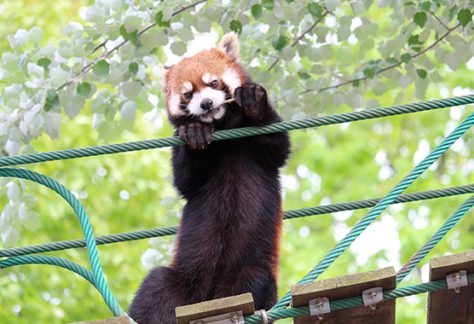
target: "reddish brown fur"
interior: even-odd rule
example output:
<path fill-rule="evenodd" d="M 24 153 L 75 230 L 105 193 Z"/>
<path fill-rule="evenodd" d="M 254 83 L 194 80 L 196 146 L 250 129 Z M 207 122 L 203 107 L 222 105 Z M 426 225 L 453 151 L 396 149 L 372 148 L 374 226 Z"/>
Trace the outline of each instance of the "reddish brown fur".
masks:
<path fill-rule="evenodd" d="M 202 80 L 202 76 L 207 73 L 220 77 L 221 77 L 227 68 L 231 68 L 238 74 L 242 84 L 246 83 L 248 79 L 247 73 L 237 61 L 231 58 L 218 48 L 213 48 L 213 49 L 202 51 L 191 57 L 184 58 L 178 63 L 174 65 L 167 71 L 165 79 L 165 91 L 167 98 L 167 107 L 168 113 L 170 113 L 168 103 L 172 93 L 181 94 L 181 100 L 186 101 L 182 94 L 182 88 L 184 83 L 188 81 L 192 83 L 194 91 L 198 91 L 207 86 Z"/>
<path fill-rule="evenodd" d="M 288 134 L 281 133 L 215 142 L 211 140 L 212 131 L 251 126 L 260 126 L 278 122 L 280 118 L 269 102 L 266 91 L 262 86 L 251 82 L 238 62 L 238 45 L 235 34 L 224 36 L 219 49 L 204 51 L 182 61 L 170 69 L 166 76 L 168 101 L 171 95 L 183 94 L 183 82 L 193 83 L 193 91 L 198 91 L 205 86 L 202 76 L 207 73 L 220 78 L 227 68 L 231 68 L 238 76 L 225 78 L 227 83 L 214 88 L 225 92 L 227 98 L 233 97 L 234 101 L 226 104 L 225 114 L 209 123 L 202 122 L 187 113 L 186 100 L 181 99 L 175 116 L 169 115 L 170 120 L 177 129 L 176 134 L 186 141 L 188 145 L 174 147 L 172 156 L 174 184 L 186 202 L 181 219 L 174 258 L 170 266 L 154 268 L 144 280 L 129 309 L 129 315 L 141 324 L 169 324 L 176 323 L 174 310 L 176 306 L 251 292 L 257 309 L 270 309 L 277 300 L 277 281 L 279 250 L 282 222 L 282 212 L 279 173 L 279 169 L 284 165 L 290 150 Z"/>

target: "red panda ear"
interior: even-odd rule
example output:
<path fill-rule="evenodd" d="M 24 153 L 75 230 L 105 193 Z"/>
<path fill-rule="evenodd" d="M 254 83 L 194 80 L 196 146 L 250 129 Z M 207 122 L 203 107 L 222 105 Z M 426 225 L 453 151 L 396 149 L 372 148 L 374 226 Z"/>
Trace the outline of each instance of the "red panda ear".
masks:
<path fill-rule="evenodd" d="M 218 48 L 224 52 L 233 60 L 237 61 L 239 60 L 240 48 L 239 42 L 237 36 L 234 32 L 230 32 L 230 33 L 224 35 L 221 40 L 218 46 Z"/>

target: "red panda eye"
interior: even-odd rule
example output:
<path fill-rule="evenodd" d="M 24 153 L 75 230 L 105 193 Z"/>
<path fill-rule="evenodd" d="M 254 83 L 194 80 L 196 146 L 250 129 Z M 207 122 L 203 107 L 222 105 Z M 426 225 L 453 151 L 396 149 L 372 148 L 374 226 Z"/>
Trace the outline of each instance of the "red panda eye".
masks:
<path fill-rule="evenodd" d="M 184 92 L 184 97 L 187 99 L 191 99 L 193 97 L 193 93 L 190 91 L 185 93 Z"/>
<path fill-rule="evenodd" d="M 214 80 L 209 84 L 212 88 L 216 88 L 218 85 L 218 80 Z"/>

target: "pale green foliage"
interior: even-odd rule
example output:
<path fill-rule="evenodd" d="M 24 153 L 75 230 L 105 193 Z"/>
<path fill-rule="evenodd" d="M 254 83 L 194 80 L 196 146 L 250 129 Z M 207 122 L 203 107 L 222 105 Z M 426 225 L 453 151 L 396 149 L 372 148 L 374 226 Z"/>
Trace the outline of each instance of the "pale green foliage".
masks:
<path fill-rule="evenodd" d="M 471 91 L 474 48 L 472 1 L 362 1 L 212 1 L 195 6 L 171 16 L 191 1 L 161 1 L 85 0 L 79 3 L 12 1 L 0 5 L 0 18 L 8 22 L 0 27 L 0 148 L 3 155 L 9 155 L 132 140 L 169 136 L 172 132 L 165 118 L 161 65 L 172 63 L 189 50 L 214 46 L 220 35 L 231 30 L 240 34 L 242 63 L 255 81 L 264 85 L 280 113 L 287 120 L 463 94 Z M 284 172 L 285 210 L 312 206 L 329 201 L 336 202 L 382 196 L 468 112 L 463 108 L 292 133 L 293 156 Z M 177 224 L 181 204 L 171 183 L 168 149 L 157 151 L 42 164 L 31 168 L 54 177 L 74 191 L 85 205 L 97 233 L 103 234 Z M 108 316 L 105 306 L 97 307 L 99 296 L 91 294 L 92 288 L 73 276 L 57 270 L 22 267 L 0 278 L 2 304 L 0 317 L 12 322 L 67 322 Z M 372 231 L 365 236 L 324 275 L 330 276 L 371 269 L 389 264 L 399 267 L 428 237 L 463 198 L 392 207 Z M 0 237 L 5 246 L 74 238 L 82 236 L 69 209 L 52 194 L 23 182 L 3 179 L 0 188 L 3 209 L 0 218 Z M 286 222 L 282 250 L 280 289 L 282 294 L 316 263 L 364 212 L 353 212 L 332 217 L 322 216 Z M 158 239 L 146 242 L 115 245 L 101 248 L 105 271 L 122 306 L 126 305 L 149 267 L 168 263 L 171 252 L 171 239 Z M 472 136 L 466 138 L 414 185 L 412 191 L 472 183 L 474 162 L 468 154 L 473 147 Z M 471 220 L 453 233 L 434 253 L 438 254 L 470 247 L 473 224 Z M 399 322 L 413 322 L 423 317 L 422 298 L 413 297 L 409 303 L 400 301 Z M 65 255 L 84 264 L 84 254 L 70 250 Z M 371 244 L 379 229 L 391 240 Z M 420 282 L 419 272 L 410 278 Z M 27 6 L 34 8 L 20 15 Z M 48 304 L 35 303 L 36 298 Z"/>

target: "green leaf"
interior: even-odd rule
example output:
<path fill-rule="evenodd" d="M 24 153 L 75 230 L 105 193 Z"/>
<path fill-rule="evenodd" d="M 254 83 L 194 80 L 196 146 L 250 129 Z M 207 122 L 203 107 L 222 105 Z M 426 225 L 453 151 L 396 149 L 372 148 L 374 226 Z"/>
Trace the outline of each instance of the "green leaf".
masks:
<path fill-rule="evenodd" d="M 110 69 L 109 64 L 108 62 L 102 59 L 95 64 L 93 68 L 94 73 L 100 76 L 103 76 L 108 74 Z"/>
<path fill-rule="evenodd" d="M 418 76 L 422 79 L 425 79 L 427 76 L 427 71 L 423 69 L 417 69 L 416 72 Z"/>
<path fill-rule="evenodd" d="M 414 35 L 410 36 L 410 37 L 408 41 L 409 45 L 418 45 L 423 43 L 419 40 L 419 35 Z"/>
<path fill-rule="evenodd" d="M 473 21 L 472 20 L 472 13 L 469 9 L 465 8 L 459 11 L 457 17 L 458 20 L 464 28 L 469 22 Z"/>
<path fill-rule="evenodd" d="M 160 11 L 155 15 L 155 22 L 158 26 L 163 27 L 170 27 L 170 21 L 163 21 L 163 13 L 164 12 Z"/>
<path fill-rule="evenodd" d="M 138 64 L 139 63 L 133 62 L 129 64 L 128 69 L 130 73 L 135 74 L 138 72 L 138 68 L 139 68 Z"/>
<path fill-rule="evenodd" d="M 306 72 L 299 71 L 301 72 L 298 72 L 299 77 L 303 80 L 309 79 L 311 77 L 310 74 L 309 74 Z"/>
<path fill-rule="evenodd" d="M 47 93 L 46 98 L 44 106 L 44 110 L 48 112 L 49 111 L 58 106 L 60 102 L 59 101 L 59 97 L 56 90 L 55 89 L 51 89 L 47 91 Z"/>
<path fill-rule="evenodd" d="M 323 12 L 323 10 L 322 6 L 318 4 L 313 2 L 314 3 L 309 3 L 307 6 L 308 11 L 315 17 L 321 17 Z"/>
<path fill-rule="evenodd" d="M 37 61 L 37 65 L 41 66 L 46 71 L 51 63 L 51 60 L 48 58 L 42 58 Z"/>
<path fill-rule="evenodd" d="M 274 1 L 272 0 L 264 0 L 262 1 L 262 5 L 265 9 L 269 10 L 273 10 L 274 6 Z"/>
<path fill-rule="evenodd" d="M 364 76 L 370 79 L 374 77 L 375 75 L 376 69 L 373 67 L 368 67 L 363 70 L 363 72 Z"/>
<path fill-rule="evenodd" d="M 167 55 L 163 48 L 161 47 L 157 47 L 155 50 L 155 54 L 157 57 L 159 62 L 163 63 L 163 64 L 167 62 L 168 60 Z"/>
<path fill-rule="evenodd" d="M 411 59 L 411 55 L 409 53 L 405 53 L 400 56 L 400 60 L 404 63 L 406 63 L 410 61 Z"/>
<path fill-rule="evenodd" d="M 92 88 L 90 84 L 86 82 L 81 82 L 83 83 L 78 84 L 77 89 L 77 93 L 82 96 L 87 97 L 89 96 L 92 90 Z"/>
<path fill-rule="evenodd" d="M 230 29 L 238 34 L 240 34 L 242 31 L 242 25 L 240 21 L 238 20 L 232 20 L 230 23 Z"/>
<path fill-rule="evenodd" d="M 419 27 L 423 28 L 425 25 L 427 20 L 427 16 L 425 12 L 417 12 L 414 16 L 414 21 Z"/>
<path fill-rule="evenodd" d="M 393 57 L 388 57 L 390 58 L 386 58 L 385 61 L 390 64 L 398 64 L 399 62 L 399 60 Z"/>
<path fill-rule="evenodd" d="M 429 11 L 431 8 L 431 2 L 429 1 L 424 1 L 426 2 L 422 2 L 419 6 L 420 9 L 424 11 Z"/>
<path fill-rule="evenodd" d="M 131 33 L 127 32 L 126 27 L 123 25 L 122 25 L 119 30 L 121 35 L 125 40 L 129 41 L 137 47 L 141 46 L 138 34 L 138 30 L 136 30 L 132 32 Z"/>
<path fill-rule="evenodd" d="M 261 18 L 260 17 L 262 13 L 262 6 L 260 4 L 256 4 L 251 7 L 251 13 L 255 19 Z"/>
<path fill-rule="evenodd" d="M 275 49 L 279 51 L 285 47 L 288 43 L 289 41 L 288 37 L 284 36 L 285 35 L 280 35 L 278 38 L 272 41 L 272 44 Z"/>
<path fill-rule="evenodd" d="M 408 39 L 408 43 L 412 49 L 416 51 L 420 51 L 421 50 L 421 46 L 422 42 L 419 39 L 419 35 L 413 35 Z"/>

